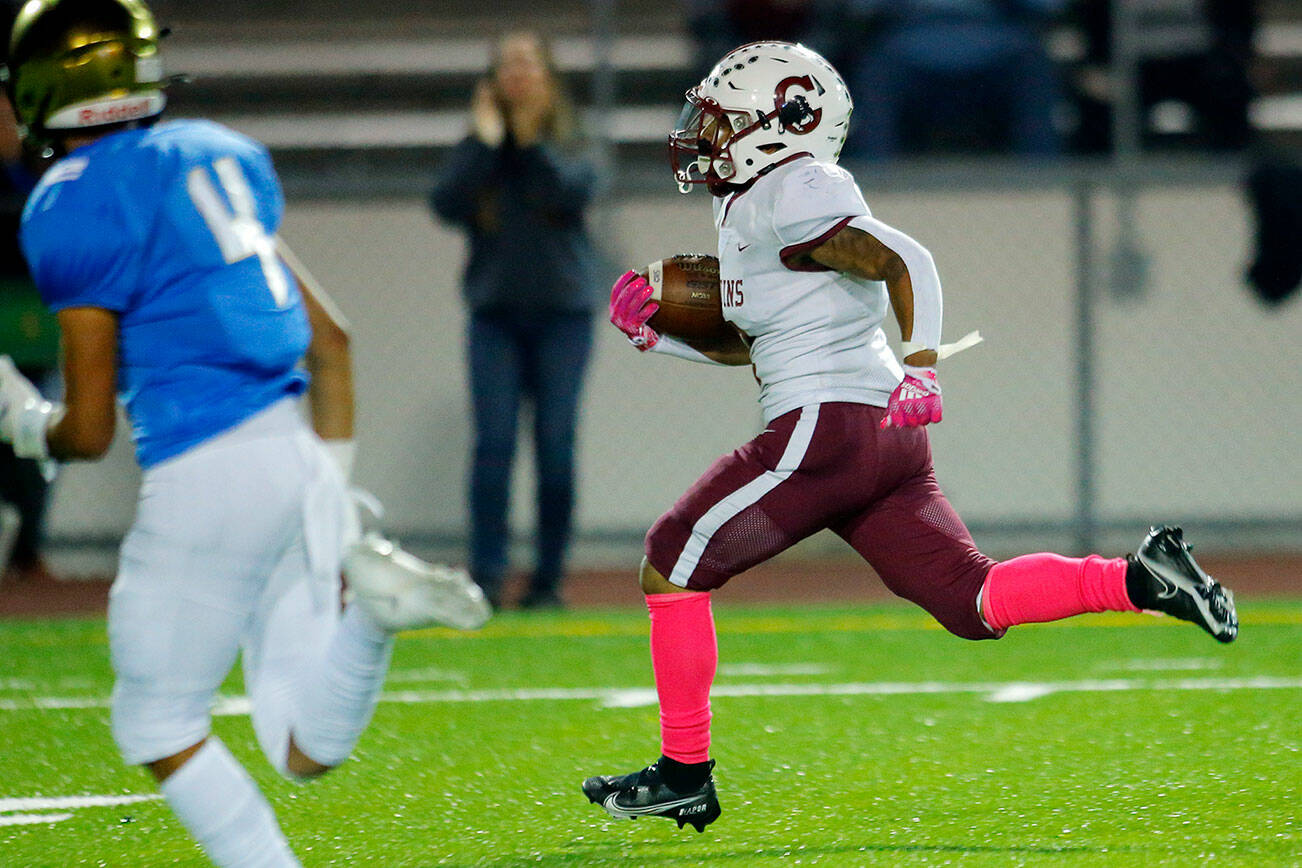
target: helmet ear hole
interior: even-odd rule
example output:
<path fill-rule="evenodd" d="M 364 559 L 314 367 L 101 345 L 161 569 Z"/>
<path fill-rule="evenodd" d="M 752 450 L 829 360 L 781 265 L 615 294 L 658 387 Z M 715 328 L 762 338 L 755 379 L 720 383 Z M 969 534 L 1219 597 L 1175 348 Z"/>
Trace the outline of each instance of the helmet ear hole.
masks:
<path fill-rule="evenodd" d="M 779 120 L 782 128 L 799 128 L 805 120 L 812 117 L 814 113 L 805 97 L 797 95 L 790 100 L 783 103 L 779 110 Z"/>

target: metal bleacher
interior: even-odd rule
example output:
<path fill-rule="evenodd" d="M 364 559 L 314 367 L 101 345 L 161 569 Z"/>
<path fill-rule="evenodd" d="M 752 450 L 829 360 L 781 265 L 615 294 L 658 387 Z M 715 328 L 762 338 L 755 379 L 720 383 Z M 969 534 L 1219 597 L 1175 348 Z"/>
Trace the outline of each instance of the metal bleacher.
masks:
<path fill-rule="evenodd" d="M 593 36 L 602 9 L 615 6 L 591 0 L 392 0 L 380 6 L 337 0 L 231 0 L 218 4 L 201 0 L 159 0 L 159 17 L 174 30 L 166 49 L 170 70 L 190 74 L 192 82 L 175 90 L 172 103 L 176 115 L 213 117 L 264 142 L 272 149 L 290 196 L 417 196 L 424 191 L 444 149 L 464 135 L 467 97 L 487 62 L 489 41 L 498 33 L 522 26 L 553 36 L 555 52 L 574 99 L 582 109 L 592 104 L 602 42 Z M 609 46 L 615 109 L 587 126 L 610 143 L 614 157 L 626 165 L 662 168 L 664 136 L 675 117 L 683 90 L 692 83 L 691 46 L 674 2 L 620 1 Z M 1253 109 L 1253 121 L 1264 138 L 1290 146 L 1302 144 L 1302 3 L 1271 0 L 1258 41 L 1261 95 Z M 1072 39 L 1057 40 L 1057 53 L 1070 59 Z"/>
<path fill-rule="evenodd" d="M 464 135 L 469 94 L 486 67 L 491 39 L 507 30 L 526 27 L 548 34 L 571 94 L 581 111 L 590 103 L 597 60 L 589 4 L 583 0 L 492 0 L 491 4 L 452 0 L 390 2 L 378 15 L 362 4 L 323 0 L 304 2 L 228 2 L 220 4 L 175 0 L 157 3 L 159 15 L 174 30 L 166 47 L 170 71 L 188 74 L 192 81 L 173 92 L 174 115 L 211 117 L 261 140 L 272 149 L 288 193 L 300 196 L 401 196 L 424 192 L 443 150 Z M 616 109 L 602 127 L 620 158 L 639 163 L 662 157 L 664 136 L 681 105 L 681 94 L 690 83 L 688 40 L 674 16 L 647 3 L 650 13 L 621 7 L 612 48 Z"/>

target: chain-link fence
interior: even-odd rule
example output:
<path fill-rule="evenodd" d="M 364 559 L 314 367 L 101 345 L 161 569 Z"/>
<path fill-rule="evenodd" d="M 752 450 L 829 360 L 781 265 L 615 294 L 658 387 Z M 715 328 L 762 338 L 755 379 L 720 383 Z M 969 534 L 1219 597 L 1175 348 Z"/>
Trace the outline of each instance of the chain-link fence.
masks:
<path fill-rule="evenodd" d="M 1154 34 L 1224 59 L 1225 32 L 1180 26 L 1193 4 L 1137 2 L 1093 9 L 1095 25 L 1061 16 L 1034 30 L 1048 56 L 1069 73 L 1053 107 L 1060 154 L 1056 158 L 957 153 L 972 142 L 940 135 L 937 150 L 886 161 L 847 157 L 876 215 L 921 239 L 935 253 L 946 289 L 947 334 L 981 328 L 988 344 L 945 365 L 947 421 L 934 432 L 941 481 L 981 539 L 1038 540 L 1080 549 L 1129 548 L 1146 521 L 1182 521 L 1214 547 L 1302 545 L 1302 368 L 1295 342 L 1302 323 L 1299 302 L 1270 307 L 1257 302 L 1242 275 L 1253 252 L 1253 223 L 1242 180 L 1257 151 L 1206 139 L 1206 106 L 1181 103 Z M 245 4 L 237 36 L 203 5 L 175 1 L 158 5 L 175 13 L 168 63 L 195 78 L 174 100 L 177 113 L 213 116 L 270 144 L 292 202 L 284 234 L 354 319 L 362 411 L 360 480 L 383 494 L 393 528 L 426 541 L 458 541 L 464 528 L 463 484 L 468 442 L 459 294 L 460 238 L 431 221 L 423 202 L 445 149 L 464 134 L 469 93 L 484 70 L 493 33 L 526 25 L 554 34 L 557 59 L 583 112 L 610 183 L 592 228 L 613 268 L 715 244 L 705 196 L 676 196 L 661 146 L 699 63 L 692 10 L 711 5 L 600 1 L 512 4 L 495 14 L 462 2 L 397 4 L 358 30 L 354 4 Z M 750 379 L 719 371 L 670 368 L 632 356 L 614 334 L 603 334 L 589 384 L 581 435 L 579 539 L 630 541 L 718 454 L 753 436 L 759 416 Z M 1246 107 L 1254 141 L 1288 157 L 1302 133 L 1302 9 L 1270 2 L 1254 4 L 1248 70 L 1264 79 Z M 130 484 L 129 457 L 120 449 L 107 466 L 68 476 L 59 493 L 54 527 L 66 539 L 110 539 L 129 522 Z M 650 473 L 630 485 L 616 459 L 634 429 Z M 1079 129 L 1106 130 L 1103 152 L 1085 156 Z M 530 511 L 527 462 L 516 487 L 520 515 Z M 1102 121 L 1078 93 L 1108 104 Z"/>

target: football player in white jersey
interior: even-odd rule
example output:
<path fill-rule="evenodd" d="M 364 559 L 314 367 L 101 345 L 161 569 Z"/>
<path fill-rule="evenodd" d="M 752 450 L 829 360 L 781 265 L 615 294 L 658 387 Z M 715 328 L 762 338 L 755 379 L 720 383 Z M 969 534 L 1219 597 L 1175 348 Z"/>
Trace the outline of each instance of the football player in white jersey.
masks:
<path fill-rule="evenodd" d="M 628 775 L 591 777 L 582 784 L 585 795 L 615 817 L 664 816 L 702 830 L 721 814 L 712 774 L 709 692 L 718 660 L 709 591 L 824 527 L 838 533 L 870 563 L 891 591 L 922 606 L 953 634 L 970 639 L 996 639 L 1015 624 L 1054 620 L 1085 612 L 1156 610 L 1196 623 L 1221 642 L 1233 641 L 1238 627 L 1232 596 L 1195 564 L 1177 528 L 1153 528 L 1133 556 L 1077 559 L 1042 552 L 997 563 L 980 552 L 936 483 L 925 426 L 942 420 L 942 400 L 935 364 L 970 341 L 941 344 L 942 298 L 937 268 L 924 246 L 872 216 L 851 174 L 836 164 L 852 109 L 840 75 L 818 53 L 788 42 L 759 42 L 730 51 L 688 96 L 684 113 L 670 139 L 675 177 L 684 193 L 701 183 L 713 194 L 724 317 L 743 333 L 733 346 L 701 352 L 646 325 L 657 307 L 646 280 L 629 271 L 612 287 L 610 318 L 638 349 L 707 363 L 752 364 L 761 386 L 765 431 L 712 466 L 649 531 L 640 576 L 651 619 L 651 654 L 660 707 L 662 755 L 654 764 Z M 882 326 L 888 307 L 900 329 L 903 365 L 895 359 Z"/>

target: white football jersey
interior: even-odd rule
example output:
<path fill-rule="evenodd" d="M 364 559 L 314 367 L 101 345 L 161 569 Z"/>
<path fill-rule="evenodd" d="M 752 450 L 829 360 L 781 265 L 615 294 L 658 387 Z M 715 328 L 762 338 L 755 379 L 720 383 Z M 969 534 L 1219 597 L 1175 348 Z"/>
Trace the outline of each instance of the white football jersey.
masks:
<path fill-rule="evenodd" d="M 761 176 L 749 189 L 714 201 L 724 317 L 751 338 L 750 356 L 761 384 L 760 398 L 766 422 L 803 405 L 828 402 L 851 402 L 884 407 L 904 375 L 881 326 L 889 305 L 885 284 L 826 269 L 803 256 L 856 218 L 871 215 L 853 176 L 841 167 L 802 156 Z"/>

